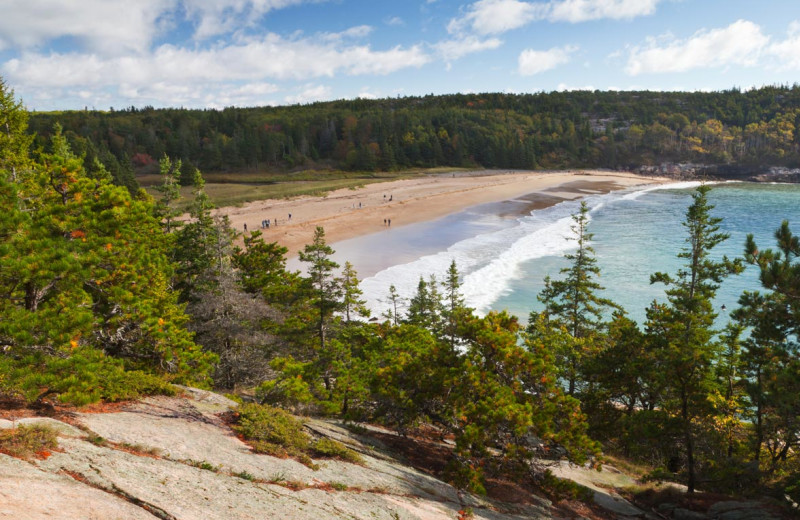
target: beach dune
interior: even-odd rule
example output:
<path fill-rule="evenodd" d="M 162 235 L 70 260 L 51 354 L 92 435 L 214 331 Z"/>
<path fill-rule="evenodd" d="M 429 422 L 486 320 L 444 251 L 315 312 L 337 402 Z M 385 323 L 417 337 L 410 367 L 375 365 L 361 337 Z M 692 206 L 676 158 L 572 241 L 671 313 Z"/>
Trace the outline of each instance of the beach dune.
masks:
<path fill-rule="evenodd" d="M 626 172 L 587 170 L 564 171 L 485 171 L 430 175 L 425 177 L 372 184 L 356 189 L 341 189 L 320 197 L 304 197 L 282 200 L 263 200 L 249 203 L 241 207 L 220 208 L 217 212 L 228 216 L 234 229 L 252 231 L 260 228 L 267 241 L 273 241 L 288 248 L 290 258 L 312 240 L 315 228 L 321 225 L 325 230 L 327 243 L 332 243 L 384 230 L 389 225 L 395 227 L 439 218 L 479 204 L 520 199 L 527 211 L 548 206 L 563 200 L 640 185 L 656 183 L 665 180 Z M 269 229 L 261 229 L 265 220 L 271 221 Z"/>

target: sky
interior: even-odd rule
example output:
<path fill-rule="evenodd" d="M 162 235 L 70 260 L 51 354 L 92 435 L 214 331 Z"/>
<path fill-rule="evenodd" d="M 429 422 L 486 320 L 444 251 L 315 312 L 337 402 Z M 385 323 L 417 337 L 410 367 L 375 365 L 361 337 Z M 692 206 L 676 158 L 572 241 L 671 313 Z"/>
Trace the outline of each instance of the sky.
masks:
<path fill-rule="evenodd" d="M 800 82 L 800 0 L 123 0 L 0 0 L 0 75 L 30 110 L 105 109 L 149 106 L 199 108 L 300 104 L 326 100 L 488 92 L 528 93 L 564 90 L 721 90 Z"/>

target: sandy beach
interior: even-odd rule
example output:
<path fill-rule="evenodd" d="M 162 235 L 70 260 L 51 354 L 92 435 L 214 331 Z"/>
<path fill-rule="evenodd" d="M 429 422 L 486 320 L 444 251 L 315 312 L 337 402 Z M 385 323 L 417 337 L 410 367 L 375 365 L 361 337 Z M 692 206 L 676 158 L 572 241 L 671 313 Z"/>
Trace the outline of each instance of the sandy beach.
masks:
<path fill-rule="evenodd" d="M 666 180 L 623 172 L 577 170 L 552 172 L 507 172 L 489 171 L 436 175 L 419 178 L 371 184 L 355 190 L 347 189 L 331 192 L 321 197 L 304 197 L 282 200 L 265 200 L 249 203 L 241 207 L 219 208 L 218 213 L 227 214 L 235 230 L 243 231 L 246 223 L 248 231 L 260 229 L 262 221 L 270 219 L 270 228 L 261 230 L 268 241 L 274 241 L 288 248 L 289 256 L 293 256 L 311 241 L 316 227 L 323 226 L 329 244 L 386 229 L 390 225 L 394 227 L 436 219 L 475 205 L 495 202 L 512 201 L 516 203 L 507 211 L 524 212 L 549 206 L 563 200 L 634 186 L 657 183 Z"/>

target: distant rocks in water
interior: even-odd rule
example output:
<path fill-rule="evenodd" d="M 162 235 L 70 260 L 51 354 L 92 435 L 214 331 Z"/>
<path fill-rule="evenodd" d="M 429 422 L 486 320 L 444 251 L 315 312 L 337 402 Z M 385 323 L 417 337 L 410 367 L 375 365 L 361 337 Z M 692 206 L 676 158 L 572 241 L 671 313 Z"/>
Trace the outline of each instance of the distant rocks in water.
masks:
<path fill-rule="evenodd" d="M 684 163 L 662 163 L 658 165 L 645 165 L 634 169 L 635 173 L 646 176 L 665 177 L 685 181 L 691 180 L 714 179 L 734 180 L 756 182 L 775 182 L 800 183 L 800 168 L 791 168 L 779 166 L 763 166 L 723 165 Z"/>

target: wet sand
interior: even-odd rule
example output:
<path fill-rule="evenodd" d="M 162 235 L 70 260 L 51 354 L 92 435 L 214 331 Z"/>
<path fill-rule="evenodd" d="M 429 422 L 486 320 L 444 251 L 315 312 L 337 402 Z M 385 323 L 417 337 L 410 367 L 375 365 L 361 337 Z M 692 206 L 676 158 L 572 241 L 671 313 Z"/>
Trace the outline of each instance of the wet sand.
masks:
<path fill-rule="evenodd" d="M 453 175 L 433 175 L 419 178 L 371 184 L 355 190 L 348 189 L 338 190 L 321 197 L 302 197 L 284 200 L 265 200 L 249 203 L 241 207 L 220 208 L 217 212 L 228 216 L 234 229 L 243 231 L 245 223 L 249 231 L 260 229 L 267 241 L 275 241 L 289 249 L 289 256 L 293 256 L 311 241 L 316 227 L 321 225 L 325 230 L 327 243 L 331 243 L 385 230 L 390 220 L 392 227 L 436 219 L 480 204 L 497 203 L 497 214 L 510 216 L 526 214 L 533 210 L 551 206 L 563 200 L 635 186 L 662 182 L 666 180 L 623 172 L 573 170 L 552 172 L 503 172 L 487 171 Z M 261 229 L 261 220 L 271 220 L 271 228 Z"/>

